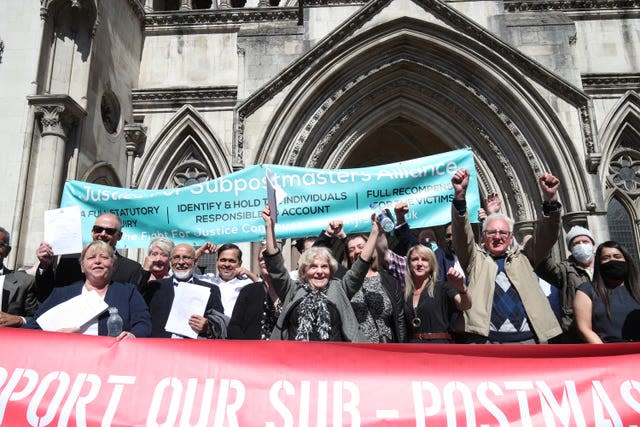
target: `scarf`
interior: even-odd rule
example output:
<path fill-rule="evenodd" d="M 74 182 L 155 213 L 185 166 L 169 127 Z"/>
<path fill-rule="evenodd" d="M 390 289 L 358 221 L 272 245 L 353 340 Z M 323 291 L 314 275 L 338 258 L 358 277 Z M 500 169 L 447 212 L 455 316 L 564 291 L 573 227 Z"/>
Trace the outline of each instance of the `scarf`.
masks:
<path fill-rule="evenodd" d="M 330 322 L 330 315 L 328 310 L 326 293 L 328 288 L 328 285 L 320 289 L 317 289 L 306 283 L 302 283 L 302 287 L 307 291 L 307 295 L 303 297 L 299 305 L 299 309 L 298 328 L 296 333 L 295 340 L 300 341 L 308 341 L 311 334 L 315 331 L 319 334 L 320 340 L 325 341 L 329 339 L 331 327 Z"/>

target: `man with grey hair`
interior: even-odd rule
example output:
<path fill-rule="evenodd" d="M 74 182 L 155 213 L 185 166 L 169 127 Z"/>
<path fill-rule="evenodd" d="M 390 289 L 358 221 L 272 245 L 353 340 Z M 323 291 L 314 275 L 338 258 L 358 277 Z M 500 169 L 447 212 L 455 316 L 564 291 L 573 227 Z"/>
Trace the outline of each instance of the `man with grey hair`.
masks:
<path fill-rule="evenodd" d="M 20 271 L 15 272 L 7 268 L 4 264 L 4 259 L 8 256 L 11 251 L 10 240 L 10 233 L 4 228 L 0 226 L 0 292 L 1 296 L 0 305 L 0 327 L 20 327 L 26 322 L 27 318 L 33 316 L 39 306 L 39 303 L 37 298 L 34 278 L 24 272 Z"/>
<path fill-rule="evenodd" d="M 567 259 L 557 262 L 549 255 L 536 268 L 536 272 L 541 278 L 559 288 L 562 299 L 561 303 L 562 313 L 561 324 L 563 333 L 558 342 L 565 343 L 578 343 L 582 342 L 576 330 L 573 308 L 573 302 L 577 287 L 585 282 L 590 282 L 593 276 L 594 260 L 594 251 L 595 241 L 590 231 L 583 227 L 576 225 L 571 228 L 565 238 L 566 244 L 571 254 Z"/>
<path fill-rule="evenodd" d="M 182 338 L 182 336 L 174 334 L 166 330 L 165 326 L 170 314 L 175 295 L 175 289 L 182 283 L 189 283 L 205 287 L 210 290 L 205 312 L 201 313 L 192 313 L 189 318 L 183 320 L 197 333 L 199 338 L 226 338 L 226 322 L 221 316 L 224 310 L 221 300 L 220 289 L 216 285 L 202 281 L 194 276 L 197 258 L 196 251 L 190 244 L 178 244 L 173 247 L 170 257 L 171 268 L 173 272 L 172 276 L 156 280 L 151 280 L 142 287 L 142 294 L 149 307 L 152 320 L 152 337 L 161 338 Z"/>
<path fill-rule="evenodd" d="M 545 172 L 539 179 L 543 200 L 543 214 L 539 219 L 532 238 L 522 247 L 513 245 L 513 220 L 504 214 L 496 213 L 488 216 L 483 225 L 481 245 L 476 244 L 466 205 L 466 191 L 469 184 L 469 170 L 459 169 L 451 180 L 454 190 L 454 199 L 452 205 L 453 247 L 469 279 L 469 286 L 472 291 L 472 307 L 464 312 L 460 320 L 464 329 L 466 343 L 538 343 L 547 342 L 562 332 L 532 268 L 545 258 L 557 239 L 560 220 L 560 203 L 556 200 L 560 181 L 554 176 Z"/>

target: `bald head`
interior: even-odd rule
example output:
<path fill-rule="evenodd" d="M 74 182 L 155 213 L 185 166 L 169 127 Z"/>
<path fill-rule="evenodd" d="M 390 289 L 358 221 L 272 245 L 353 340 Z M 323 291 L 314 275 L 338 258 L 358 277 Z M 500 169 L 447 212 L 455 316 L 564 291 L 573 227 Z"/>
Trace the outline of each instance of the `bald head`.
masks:
<path fill-rule="evenodd" d="M 91 232 L 93 240 L 101 240 L 115 248 L 116 244 L 122 238 L 122 223 L 120 219 L 117 215 L 110 213 L 104 213 L 97 217 Z"/>
<path fill-rule="evenodd" d="M 195 249 L 189 244 L 177 244 L 171 252 L 171 267 L 175 277 L 179 280 L 188 280 L 193 274 L 194 268 L 195 270 L 196 253 Z"/>

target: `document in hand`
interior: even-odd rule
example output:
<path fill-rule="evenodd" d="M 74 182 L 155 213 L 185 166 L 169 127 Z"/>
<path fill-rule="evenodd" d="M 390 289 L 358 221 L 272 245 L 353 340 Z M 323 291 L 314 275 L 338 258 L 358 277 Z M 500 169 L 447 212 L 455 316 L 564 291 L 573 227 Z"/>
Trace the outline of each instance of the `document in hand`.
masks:
<path fill-rule="evenodd" d="M 44 213 L 44 240 L 51 245 L 54 255 L 81 253 L 83 245 L 82 234 L 81 211 L 78 205 L 46 211 Z"/>
<path fill-rule="evenodd" d="M 184 282 L 180 282 L 174 289 L 174 298 L 167 322 L 165 326 L 165 331 L 191 338 L 197 338 L 198 333 L 189 326 L 188 321 L 191 315 L 196 314 L 204 315 L 211 291 L 209 287 Z"/>
<path fill-rule="evenodd" d="M 95 291 L 90 291 L 81 294 L 73 298 L 55 306 L 40 316 L 36 321 L 44 331 L 56 331 L 65 328 L 79 328 L 108 309 L 108 305 L 103 300 Z"/>

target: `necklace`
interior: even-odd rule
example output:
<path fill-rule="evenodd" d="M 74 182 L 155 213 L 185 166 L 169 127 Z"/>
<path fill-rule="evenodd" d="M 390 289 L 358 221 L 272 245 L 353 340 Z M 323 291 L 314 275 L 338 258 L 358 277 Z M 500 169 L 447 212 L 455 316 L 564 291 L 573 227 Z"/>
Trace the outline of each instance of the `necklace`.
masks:
<path fill-rule="evenodd" d="M 419 304 L 420 297 L 427 284 L 428 283 L 424 283 L 420 288 L 415 290 L 412 297 L 413 319 L 412 317 L 411 323 L 412 327 L 416 329 L 420 327 L 422 322 L 421 321 L 417 314 L 417 307 Z M 416 302 L 416 297 L 418 298 Z"/>
<path fill-rule="evenodd" d="M 421 325 L 421 319 L 418 317 L 417 312 L 417 307 L 418 305 L 421 292 L 419 293 L 414 293 L 413 297 L 413 305 L 412 303 L 413 311 L 413 317 L 411 321 L 412 327 L 416 329 L 420 327 Z M 418 302 L 414 301 L 416 296 L 418 296 Z"/>

